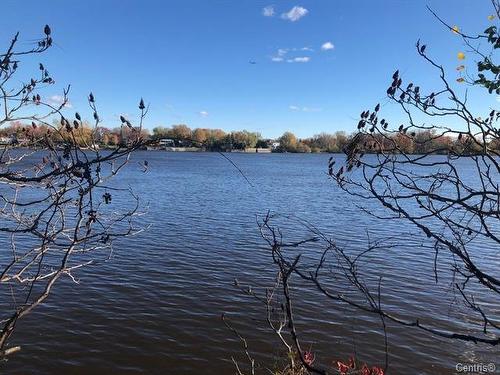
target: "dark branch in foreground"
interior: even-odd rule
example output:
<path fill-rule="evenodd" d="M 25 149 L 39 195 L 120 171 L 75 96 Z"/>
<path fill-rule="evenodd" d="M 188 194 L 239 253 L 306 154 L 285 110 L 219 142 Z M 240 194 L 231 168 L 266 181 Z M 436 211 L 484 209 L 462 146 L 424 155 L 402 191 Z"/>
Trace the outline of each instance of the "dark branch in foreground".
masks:
<path fill-rule="evenodd" d="M 48 298 L 58 280 L 65 276 L 78 283 L 77 273 L 86 266 L 97 266 L 111 257 L 113 243 L 118 238 L 136 234 L 144 229 L 136 225 L 135 218 L 142 214 L 139 198 L 130 190 L 117 190 L 111 183 L 121 169 L 128 164 L 131 153 L 145 145 L 141 132 L 147 109 L 141 99 L 139 124 L 134 126 L 122 116 L 121 127 L 128 129 L 132 136 L 111 150 L 100 151 L 97 142 L 100 120 L 94 95 L 89 95 L 88 104 L 94 120 L 93 126 L 85 125 L 79 112 L 71 119 L 66 115 L 69 98 L 69 87 L 63 90 L 60 103 L 55 104 L 42 98 L 41 89 L 56 83 L 43 64 L 39 63 L 39 73 L 23 79 L 20 70 L 22 57 L 40 55 L 52 46 L 52 30 L 46 25 L 43 37 L 27 50 L 17 50 L 19 33 L 13 39 L 5 53 L 0 54 L 0 127 L 16 121 L 30 121 L 29 125 L 22 128 L 22 137 L 0 148 L 0 231 L 10 244 L 0 256 L 2 267 L 0 271 L 0 291 L 2 295 L 0 323 L 0 359 L 19 351 L 20 347 L 8 347 L 9 341 L 21 319 Z M 130 206 L 122 211 L 113 207 L 113 194 L 128 194 Z"/>

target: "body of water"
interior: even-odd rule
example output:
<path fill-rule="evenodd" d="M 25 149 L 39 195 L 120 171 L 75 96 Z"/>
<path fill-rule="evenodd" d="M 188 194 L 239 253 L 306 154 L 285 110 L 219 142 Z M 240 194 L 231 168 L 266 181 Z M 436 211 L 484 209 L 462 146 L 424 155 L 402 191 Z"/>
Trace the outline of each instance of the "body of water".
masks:
<path fill-rule="evenodd" d="M 366 246 L 367 236 L 402 235 L 409 232 L 402 222 L 377 220 L 363 213 L 354 205 L 355 201 L 337 187 L 326 175 L 328 155 L 280 154 L 229 154 L 250 182 L 251 186 L 232 165 L 217 153 L 189 153 L 137 152 L 128 167 L 119 175 L 118 184 L 132 187 L 149 207 L 147 215 L 140 218 L 141 225 L 150 227 L 147 231 L 116 243 L 113 258 L 108 262 L 76 274 L 80 284 L 73 283 L 69 278 L 61 280 L 46 303 L 20 322 L 10 344 L 22 345 L 22 350 L 1 366 L 0 372 L 7 374 L 190 374 L 216 375 L 235 374 L 231 356 L 244 360 L 240 343 L 220 320 L 221 313 L 226 313 L 235 327 L 247 338 L 250 349 L 265 365 L 272 366 L 279 352 L 276 338 L 266 326 L 264 307 L 235 288 L 232 281 L 237 277 L 242 284 L 257 287 L 271 286 L 276 270 L 256 225 L 256 215 L 270 210 L 306 220 L 320 228 L 345 247 L 357 252 Z M 403 245 L 381 253 L 373 258 L 370 267 L 384 276 L 383 293 L 386 306 L 402 316 L 421 317 L 421 321 L 445 328 L 452 327 L 451 320 L 462 319 L 464 330 L 468 325 L 446 281 L 434 285 L 433 253 L 423 246 L 419 237 L 408 237 Z M 326 363 L 355 354 L 371 364 L 384 364 L 384 339 L 379 319 L 348 307 L 327 301 L 312 290 L 300 290 L 297 307 L 297 323 L 305 346 L 317 352 L 317 360 Z M 500 368 L 500 349 L 471 343 L 444 340 L 414 329 L 388 325 L 390 374 L 452 374 L 458 362 L 495 362 Z M 304 232 L 304 227 L 284 221 L 284 237 Z M 148 159 L 149 169 L 146 174 L 136 162 Z M 292 279 L 292 286 L 300 285 L 300 280 Z M 112 204 L 123 204 L 117 197 Z"/>

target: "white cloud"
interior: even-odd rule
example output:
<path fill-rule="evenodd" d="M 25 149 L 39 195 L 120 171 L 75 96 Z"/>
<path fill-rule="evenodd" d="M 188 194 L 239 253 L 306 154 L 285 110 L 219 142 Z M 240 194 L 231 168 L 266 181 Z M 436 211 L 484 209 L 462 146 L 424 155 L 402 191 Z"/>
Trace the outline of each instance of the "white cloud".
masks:
<path fill-rule="evenodd" d="M 282 18 L 290 21 L 293 22 L 297 21 L 308 14 L 309 11 L 307 9 L 300 6 L 294 6 L 291 10 L 281 15 Z"/>
<path fill-rule="evenodd" d="M 48 98 L 48 103 L 53 106 L 57 106 L 57 107 L 63 104 L 64 102 L 64 97 L 60 95 L 53 95 Z M 65 108 L 72 108 L 72 104 L 68 101 L 66 101 L 66 103 L 64 105 Z"/>
<path fill-rule="evenodd" d="M 310 61 L 312 57 L 306 56 L 293 56 L 294 52 L 302 51 L 303 52 L 309 52 L 314 51 L 309 47 L 303 47 L 301 48 L 282 48 L 278 49 L 275 55 L 271 57 L 271 61 L 276 62 L 281 62 L 286 61 L 290 63 L 305 63 Z"/>
<path fill-rule="evenodd" d="M 321 48 L 323 51 L 332 50 L 334 49 L 334 44 L 329 41 L 322 44 Z"/>
<path fill-rule="evenodd" d="M 275 56 L 271 56 L 271 61 L 276 62 L 283 62 L 284 60 L 284 56 L 288 53 L 288 49 L 278 49 L 276 54 Z"/>
<path fill-rule="evenodd" d="M 278 53 L 277 51 L 278 56 L 283 56 L 287 54 L 288 50 L 286 49 L 278 49 Z"/>
<path fill-rule="evenodd" d="M 273 5 L 271 5 L 264 7 L 262 10 L 262 15 L 266 17 L 273 17 L 275 14 L 275 10 Z"/>
<path fill-rule="evenodd" d="M 289 108 L 290 110 L 298 112 L 319 112 L 323 110 L 321 108 L 309 107 L 301 107 L 293 105 L 290 105 Z"/>
<path fill-rule="evenodd" d="M 199 111 L 198 114 L 203 117 L 207 117 L 209 114 L 208 112 L 203 110 L 204 111 Z"/>
<path fill-rule="evenodd" d="M 287 60 L 287 62 L 292 63 L 306 63 L 310 61 L 311 59 L 310 57 L 306 56 L 300 56 L 302 57 L 298 57 L 292 58 Z"/>

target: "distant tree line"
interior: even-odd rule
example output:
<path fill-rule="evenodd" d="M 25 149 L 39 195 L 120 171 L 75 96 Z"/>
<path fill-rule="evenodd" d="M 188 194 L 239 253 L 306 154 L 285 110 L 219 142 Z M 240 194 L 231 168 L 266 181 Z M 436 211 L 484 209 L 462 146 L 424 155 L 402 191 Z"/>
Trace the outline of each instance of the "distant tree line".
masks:
<path fill-rule="evenodd" d="M 482 142 L 465 133 L 454 136 L 440 134 L 434 129 L 423 129 L 411 131 L 404 127 L 398 132 L 383 132 L 376 134 L 371 133 L 365 134 L 360 133 L 348 135 L 344 131 L 339 131 L 333 134 L 323 133 L 304 139 L 298 139 L 292 132 L 285 132 L 278 140 L 279 145 L 276 151 L 281 152 L 323 152 L 336 153 L 345 151 L 346 147 L 356 138 L 359 150 L 364 153 L 378 153 L 382 152 L 389 153 L 425 154 L 427 153 L 446 154 L 451 150 L 459 151 L 463 154 L 479 154 L 483 152 Z M 488 148 L 500 151 L 500 143 L 498 139 L 493 137 L 485 140 Z"/>
<path fill-rule="evenodd" d="M 106 127 L 92 125 L 86 122 L 82 122 L 73 126 L 68 128 L 66 119 L 62 117 L 60 123 L 58 120 L 54 120 L 51 125 L 42 123 L 34 124 L 36 123 L 27 124 L 20 121 L 12 121 L 9 126 L 0 128 L 0 137 L 3 143 L 20 143 L 27 146 L 32 139 L 33 144 L 38 144 L 40 139 L 45 139 L 55 144 L 75 144 L 80 147 L 89 147 L 96 144 L 114 147 L 120 145 L 125 145 L 132 140 L 136 140 L 139 135 L 141 139 L 146 140 L 150 138 L 149 130 L 131 126 L 123 126 L 110 129 Z"/>
<path fill-rule="evenodd" d="M 186 125 L 182 124 L 169 127 L 157 126 L 151 132 L 147 129 L 140 129 L 142 139 L 156 140 L 167 139 L 171 140 L 173 145 L 179 147 L 199 147 L 209 151 L 220 151 L 243 150 L 254 148 L 272 148 L 272 152 L 309 153 L 323 152 L 334 153 L 343 152 L 348 144 L 352 142 L 354 137 L 364 137 L 364 140 L 358 139 L 358 145 L 364 153 L 390 152 L 402 152 L 411 154 L 438 153 L 444 154 L 453 149 L 460 149 L 464 152 L 474 154 L 483 152 L 479 143 L 470 138 L 468 134 L 459 135 L 454 137 L 447 135 L 437 134 L 434 129 L 422 129 L 410 132 L 403 128 L 398 132 L 390 132 L 365 135 L 357 133 L 349 135 L 343 131 L 338 131 L 332 134 L 322 132 L 312 137 L 301 139 L 291 132 L 287 131 L 281 136 L 275 140 L 263 138 L 260 133 L 246 130 L 227 132 L 221 129 L 198 128 L 192 129 Z M 137 137 L 137 129 L 127 127 L 109 128 L 102 126 L 96 129 L 84 122 L 70 133 L 64 131 L 64 124 L 54 120 L 52 127 L 44 125 L 33 126 L 16 121 L 11 123 L 10 126 L 0 129 L 0 137 L 4 138 L 8 137 L 12 140 L 38 139 L 44 135 L 49 137 L 55 143 L 71 141 L 82 147 L 87 146 L 91 143 L 91 138 L 101 146 L 112 147 L 127 143 L 131 137 Z M 491 149 L 500 150 L 500 142 L 496 139 L 486 140 Z"/>
<path fill-rule="evenodd" d="M 235 131 L 227 133 L 221 129 L 217 129 L 197 128 L 192 130 L 186 125 L 174 125 L 170 128 L 160 127 L 154 127 L 152 137 L 154 139 L 170 139 L 174 141 L 176 145 L 202 147 L 210 151 L 219 151 L 242 150 L 255 147 L 264 148 L 269 147 L 269 143 L 263 140 L 260 133 L 247 131 L 248 130 Z"/>

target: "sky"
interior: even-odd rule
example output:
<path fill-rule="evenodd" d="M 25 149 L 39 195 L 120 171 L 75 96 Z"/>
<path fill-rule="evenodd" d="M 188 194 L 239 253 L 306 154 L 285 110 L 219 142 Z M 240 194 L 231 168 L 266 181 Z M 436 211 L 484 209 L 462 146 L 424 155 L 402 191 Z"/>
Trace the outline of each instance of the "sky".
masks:
<path fill-rule="evenodd" d="M 246 129 L 259 132 L 265 137 L 277 137 L 285 131 L 292 131 L 301 138 L 322 132 L 354 131 L 361 111 L 381 102 L 387 117 L 398 121 L 401 115 L 396 108 L 387 103 L 386 91 L 394 71 L 399 69 L 405 82 L 410 79 L 431 90 L 436 87 L 436 72 L 420 59 L 415 52 L 415 43 L 419 39 L 428 46 L 427 51 L 448 69 L 451 80 L 456 81 L 457 52 L 465 50 L 457 36 L 444 28 L 426 9 L 426 4 L 450 23 L 466 31 L 480 32 L 490 25 L 487 16 L 492 12 L 489 0 L 379 0 L 273 0 L 99 0 L 71 1 L 65 0 L 35 1 L 2 0 L 2 26 L 0 42 L 5 47 L 14 33 L 20 31 L 21 47 L 29 46 L 30 41 L 42 35 L 43 25 L 50 24 L 56 46 L 34 60 L 27 60 L 22 67 L 26 75 L 38 69 L 38 62 L 43 62 L 58 83 L 44 91 L 45 97 L 56 102 L 64 85 L 71 84 L 69 112 L 78 111 L 90 119 L 86 98 L 91 90 L 94 94 L 105 126 L 118 126 L 118 115 L 124 114 L 134 121 L 138 118 L 138 101 L 142 96 L 150 108 L 145 124 L 149 128 L 184 123 L 191 127 L 221 128 L 226 131 Z M 470 104 L 483 112 L 499 105 L 495 95 L 470 98 Z M 472 57 L 464 62 L 473 65 Z"/>

